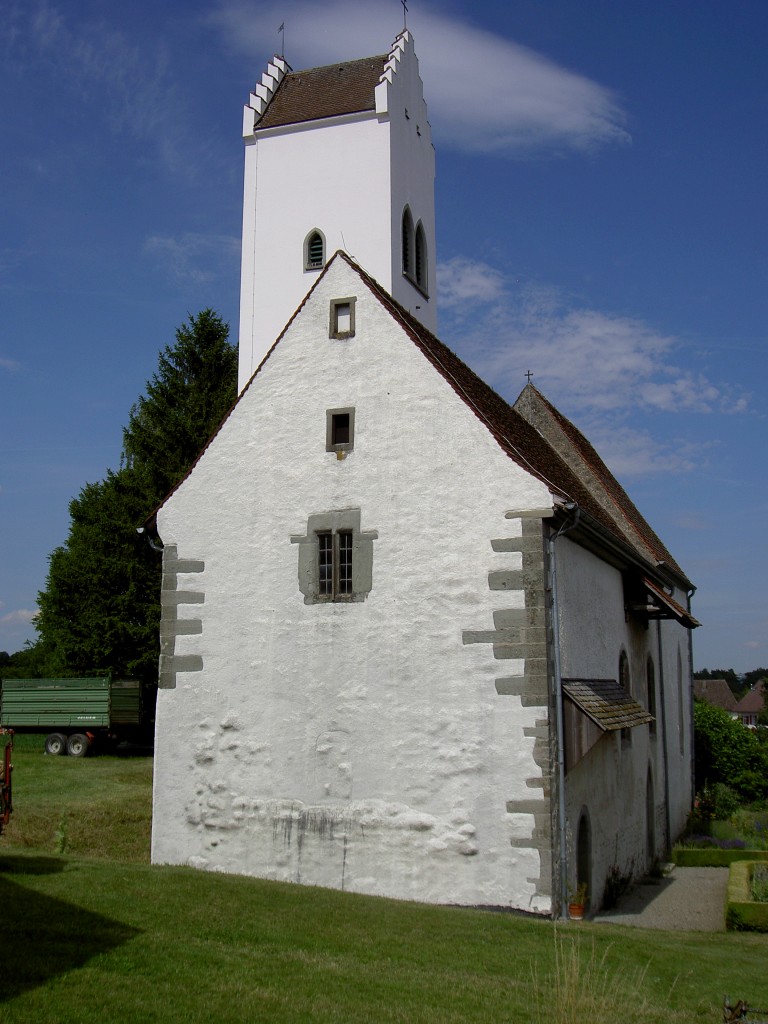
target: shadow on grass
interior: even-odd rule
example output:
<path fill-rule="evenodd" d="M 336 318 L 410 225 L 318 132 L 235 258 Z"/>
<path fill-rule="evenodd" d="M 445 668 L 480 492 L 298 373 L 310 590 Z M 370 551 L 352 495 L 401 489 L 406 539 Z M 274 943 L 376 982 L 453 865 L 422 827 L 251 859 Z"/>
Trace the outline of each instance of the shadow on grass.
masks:
<path fill-rule="evenodd" d="M 99 954 L 111 951 L 139 934 L 139 930 L 53 897 L 44 894 L 11 880 L 10 876 L 51 874 L 62 870 L 63 862 L 50 858 L 0 857 L 0 906 L 2 910 L 2 983 L 0 987 L 0 1003 L 14 998 L 45 983 L 56 976 L 80 967 Z"/>

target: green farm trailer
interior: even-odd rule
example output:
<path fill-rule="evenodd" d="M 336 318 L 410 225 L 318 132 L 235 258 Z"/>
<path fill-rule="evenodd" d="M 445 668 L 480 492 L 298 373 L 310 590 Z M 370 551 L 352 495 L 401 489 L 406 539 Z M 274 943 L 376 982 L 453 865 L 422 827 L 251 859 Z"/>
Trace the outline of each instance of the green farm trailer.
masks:
<path fill-rule="evenodd" d="M 139 741 L 147 736 L 147 724 L 141 684 L 135 680 L 112 681 L 109 677 L 52 679 L 4 679 L 0 685 L 0 725 L 17 733 L 45 733 L 45 750 L 47 754 L 83 757 L 98 740 L 128 740 Z"/>

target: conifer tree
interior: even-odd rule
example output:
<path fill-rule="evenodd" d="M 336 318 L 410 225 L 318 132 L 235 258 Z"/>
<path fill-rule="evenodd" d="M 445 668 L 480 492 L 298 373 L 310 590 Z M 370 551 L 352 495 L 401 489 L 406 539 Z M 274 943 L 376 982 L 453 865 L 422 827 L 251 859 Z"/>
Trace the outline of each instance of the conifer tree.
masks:
<path fill-rule="evenodd" d="M 157 371 L 148 382 L 146 392 L 132 408 L 124 432 L 122 466 L 97 484 L 86 484 L 70 505 L 71 522 L 67 541 L 51 554 L 46 589 L 39 594 L 38 629 L 48 671 L 68 675 L 104 672 L 155 683 L 157 675 L 161 563 L 159 555 L 136 530 L 184 475 L 236 396 L 237 352 L 228 340 L 228 326 L 208 308 L 176 330 L 176 344 L 162 349 Z"/>

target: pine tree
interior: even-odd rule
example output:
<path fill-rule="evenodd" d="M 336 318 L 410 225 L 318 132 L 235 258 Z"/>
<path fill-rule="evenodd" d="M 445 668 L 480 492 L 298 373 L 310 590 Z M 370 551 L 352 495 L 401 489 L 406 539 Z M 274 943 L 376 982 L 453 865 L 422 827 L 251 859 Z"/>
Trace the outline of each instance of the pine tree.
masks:
<path fill-rule="evenodd" d="M 177 329 L 175 346 L 168 346 L 160 353 L 158 369 L 130 413 L 128 426 L 124 430 L 122 466 L 97 484 L 86 484 L 70 505 L 71 525 L 66 543 L 51 554 L 46 588 L 39 596 L 38 632 L 50 671 L 67 675 L 103 672 L 154 682 L 157 676 L 161 566 L 159 556 L 136 531 L 185 473 L 236 397 L 237 353 L 228 340 L 228 326 L 208 308 Z"/>

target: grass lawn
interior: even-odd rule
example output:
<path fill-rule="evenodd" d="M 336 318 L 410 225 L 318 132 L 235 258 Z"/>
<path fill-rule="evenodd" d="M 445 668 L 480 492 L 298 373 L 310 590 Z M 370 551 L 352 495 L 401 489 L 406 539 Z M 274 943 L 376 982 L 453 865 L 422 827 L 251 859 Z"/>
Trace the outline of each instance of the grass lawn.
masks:
<path fill-rule="evenodd" d="M 8 827 L 0 841 L 0 853 L 7 847 L 50 853 L 64 853 L 91 858 L 105 858 L 148 863 L 151 820 L 152 758 L 148 756 L 110 755 L 82 758 L 48 756 L 43 753 L 44 736 L 31 734 L 14 737 L 13 799 L 15 810 Z"/>
<path fill-rule="evenodd" d="M 135 828 L 126 809 L 148 805 L 150 758 L 56 759 L 17 749 L 15 828 L 0 839 L 1 955 L 0 1019 L 3 1023 L 70 1024 L 77 1022 L 216 1022 L 220 1024 L 308 1021 L 377 1022 L 556 1022 L 659 1022 L 720 1021 L 724 994 L 768 1008 L 768 936 L 653 932 L 599 924 L 553 924 L 516 915 L 426 906 L 258 880 L 148 865 L 146 848 L 136 857 L 136 841 L 122 834 Z M 55 854 L 57 821 L 34 849 L 26 818 L 40 822 L 48 811 L 68 822 L 65 854 Z M 95 831 L 87 805 L 91 801 L 101 823 Z M 80 828 L 88 837 L 88 856 L 80 851 Z"/>

